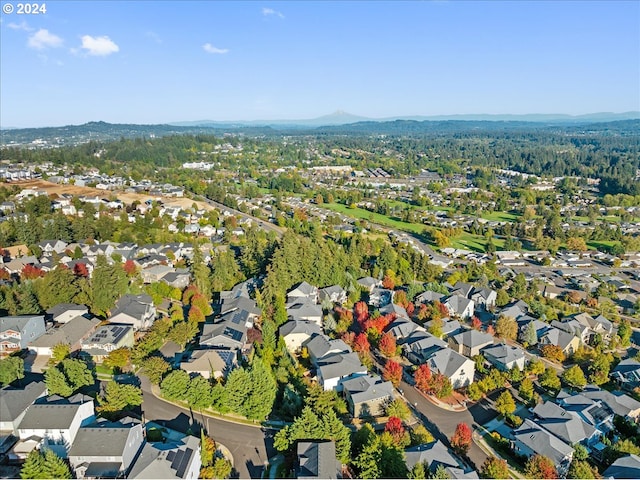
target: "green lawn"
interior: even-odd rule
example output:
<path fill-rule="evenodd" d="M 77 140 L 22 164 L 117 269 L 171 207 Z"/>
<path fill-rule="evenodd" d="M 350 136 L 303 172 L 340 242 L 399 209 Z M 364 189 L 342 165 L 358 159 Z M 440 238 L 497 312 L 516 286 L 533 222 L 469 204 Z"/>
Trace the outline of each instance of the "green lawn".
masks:
<path fill-rule="evenodd" d="M 484 236 L 472 234 L 465 232 L 451 241 L 451 246 L 455 248 L 470 250 L 480 252 L 485 252 L 486 248 L 487 242 Z M 493 242 L 497 249 L 501 249 L 505 243 L 504 239 L 494 238 Z"/>
<path fill-rule="evenodd" d="M 521 216 L 519 215 L 507 212 L 496 212 L 498 211 L 491 213 L 483 212 L 480 217 L 490 221 L 511 222 L 517 222 Z"/>
<path fill-rule="evenodd" d="M 421 224 L 415 224 L 406 222 L 384 215 L 372 212 L 359 208 L 350 208 L 342 204 L 332 203 L 324 203 L 322 207 L 354 218 L 368 221 L 388 227 L 416 234 L 422 234 L 425 228 L 425 226 Z"/>

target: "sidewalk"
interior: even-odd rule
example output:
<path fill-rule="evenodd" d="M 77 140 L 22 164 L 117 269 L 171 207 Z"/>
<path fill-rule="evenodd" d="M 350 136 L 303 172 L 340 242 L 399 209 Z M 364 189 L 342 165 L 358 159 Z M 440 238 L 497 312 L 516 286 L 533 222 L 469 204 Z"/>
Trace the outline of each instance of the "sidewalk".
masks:
<path fill-rule="evenodd" d="M 454 405 L 449 402 L 445 402 L 432 395 L 426 394 L 418 389 L 414 387 L 417 392 L 418 392 L 426 399 L 436 406 L 443 409 L 456 412 L 462 412 L 467 410 L 466 404 L 460 404 Z"/>

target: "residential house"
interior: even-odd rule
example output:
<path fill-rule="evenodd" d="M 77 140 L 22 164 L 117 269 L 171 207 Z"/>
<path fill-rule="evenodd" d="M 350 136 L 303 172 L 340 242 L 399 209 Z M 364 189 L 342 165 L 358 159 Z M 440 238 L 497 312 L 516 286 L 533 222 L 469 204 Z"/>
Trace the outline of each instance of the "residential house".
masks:
<path fill-rule="evenodd" d="M 555 345 L 559 346 L 565 355 L 568 356 L 572 355 L 580 346 L 581 342 L 580 338 L 575 335 L 553 327 L 549 327 L 538 339 L 538 343 L 540 346 L 549 345 Z"/>
<path fill-rule="evenodd" d="M 553 320 L 550 326 L 571 334 L 579 338 L 581 345 L 587 345 L 592 334 L 592 333 L 588 325 L 585 325 L 570 317 L 566 317 L 561 321 Z"/>
<path fill-rule="evenodd" d="M 53 355 L 53 348 L 59 344 L 68 344 L 71 352 L 78 351 L 81 347 L 81 342 L 93 334 L 100 322 L 98 318 L 87 318 L 83 316 L 79 316 L 65 323 L 55 326 L 47 331 L 47 332 L 28 344 L 29 349 L 33 351 L 38 355 L 49 356 Z"/>
<path fill-rule="evenodd" d="M 102 363 L 109 353 L 117 349 L 127 347 L 131 348 L 134 344 L 134 334 L 133 327 L 129 325 L 109 324 L 99 327 L 88 339 L 81 341 L 81 347 L 82 353 L 89 356 L 97 363 Z"/>
<path fill-rule="evenodd" d="M 316 335 L 302 345 L 307 348 L 312 365 L 318 365 L 319 360 L 326 356 L 337 353 L 347 353 L 351 352 L 351 348 L 341 339 L 330 339 L 325 334 L 321 335 Z"/>
<path fill-rule="evenodd" d="M 604 479 L 636 479 L 640 478 L 640 456 L 633 454 L 629 454 L 618 459 L 605 470 L 602 475 Z"/>
<path fill-rule="evenodd" d="M 119 421 L 111 422 L 103 420 L 85 427 L 81 427 L 78 431 L 75 440 L 68 453 L 69 462 L 77 478 L 125 478 L 132 464 L 145 442 L 144 427 L 140 421 L 129 418 L 124 418 Z"/>
<path fill-rule="evenodd" d="M 88 425 L 95 420 L 94 403 L 92 398 L 81 395 L 76 395 L 67 399 L 56 396 L 48 397 L 29 406 L 18 427 L 18 433 L 21 441 L 27 441 L 35 437 L 39 440 L 40 447 L 53 450 L 59 457 L 66 459 L 69 449 L 73 444 L 80 427 Z"/>
<path fill-rule="evenodd" d="M 382 285 L 381 281 L 372 277 L 365 277 L 358 279 L 357 282 L 364 290 L 370 294 L 371 294 L 374 288 Z"/>
<path fill-rule="evenodd" d="M 191 274 L 187 271 L 183 271 L 175 270 L 177 271 L 172 271 L 163 276 L 160 281 L 165 283 L 174 288 L 183 289 L 187 287 L 191 281 Z"/>
<path fill-rule="evenodd" d="M 427 290 L 427 291 L 423 292 L 416 297 L 414 303 L 417 304 L 422 304 L 433 303 L 436 301 L 440 301 L 445 296 L 442 294 L 437 292 Z"/>
<path fill-rule="evenodd" d="M 488 346 L 493 345 L 494 341 L 494 337 L 492 335 L 473 329 L 469 329 L 448 338 L 448 343 L 450 348 L 458 353 L 468 357 L 472 357 L 479 354 L 480 350 Z"/>
<path fill-rule="evenodd" d="M 633 358 L 628 358 L 623 360 L 615 367 L 611 373 L 611 378 L 619 382 L 622 387 L 627 390 L 632 390 L 640 385 L 640 362 L 639 362 Z"/>
<path fill-rule="evenodd" d="M 318 304 L 318 287 L 313 286 L 306 282 L 301 282 L 293 287 L 287 294 L 287 303 L 289 304 L 304 303 L 305 301 L 309 301 L 314 304 Z"/>
<path fill-rule="evenodd" d="M 390 323 L 386 328 L 386 332 L 391 332 L 394 337 L 399 344 L 404 343 L 404 339 L 419 328 L 419 325 L 412 321 L 407 318 L 398 317 Z"/>
<path fill-rule="evenodd" d="M 620 391 L 615 391 L 611 392 L 594 385 L 588 385 L 582 390 L 581 395 L 589 399 L 596 401 L 600 401 L 611 409 L 615 414 L 632 421 L 637 422 L 640 417 L 640 402 Z"/>
<path fill-rule="evenodd" d="M 313 303 L 309 300 L 308 300 L 287 305 L 287 314 L 289 319 L 293 321 L 306 321 L 315 323 L 319 326 L 322 326 L 322 319 L 323 313 L 320 305 Z"/>
<path fill-rule="evenodd" d="M 141 270 L 140 273 L 144 283 L 154 283 L 158 282 L 166 275 L 174 271 L 174 268 L 167 265 L 155 265 Z"/>
<path fill-rule="evenodd" d="M 441 299 L 441 301 L 447 308 L 450 315 L 465 319 L 472 317 L 474 313 L 474 301 L 460 295 L 454 294 Z"/>
<path fill-rule="evenodd" d="M 447 348 L 447 343 L 439 338 L 434 336 L 427 332 L 422 328 L 418 328 L 407 337 L 406 337 L 402 347 L 405 356 L 408 360 L 417 365 L 424 363 L 432 355 L 439 350 Z"/>
<path fill-rule="evenodd" d="M 346 379 L 367 374 L 367 367 L 362 364 L 357 353 L 353 352 L 345 353 L 341 352 L 327 355 L 318 360 L 316 369 L 319 383 L 323 386 L 324 390 L 334 390 L 341 391 L 343 383 Z"/>
<path fill-rule="evenodd" d="M 319 290 L 319 300 L 321 303 L 326 301 L 332 303 L 341 305 L 347 301 L 348 296 L 346 290 L 339 285 L 335 285 L 326 287 Z"/>
<path fill-rule="evenodd" d="M 569 411 L 550 401 L 536 405 L 533 411 L 534 415 L 537 417 L 536 424 L 544 428 L 568 444 L 573 445 L 577 443 L 583 443 L 588 449 L 597 442 L 602 432 L 593 426 L 584 421 L 576 412 Z"/>
<path fill-rule="evenodd" d="M 529 306 L 523 300 L 519 300 L 506 305 L 503 309 L 499 311 L 498 315 L 513 318 L 517 320 L 520 317 L 528 314 L 529 310 Z"/>
<path fill-rule="evenodd" d="M 40 248 L 44 254 L 51 253 L 55 252 L 59 254 L 64 252 L 67 246 L 67 243 L 61 240 L 44 240 L 37 244 Z"/>
<path fill-rule="evenodd" d="M 12 316 L 0 317 L 0 356 L 8 354 L 23 349 L 27 348 L 29 343 L 34 341 L 46 333 L 44 315 L 22 315 L 20 316 Z"/>
<path fill-rule="evenodd" d="M 191 374 L 199 374 L 206 379 L 216 378 L 225 378 L 234 369 L 238 367 L 237 354 L 236 350 L 220 348 L 220 349 L 196 350 L 192 352 L 188 361 L 182 361 L 179 368 Z"/>
<path fill-rule="evenodd" d="M 146 294 L 135 295 L 127 294 L 118 300 L 109 320 L 112 323 L 116 323 L 132 325 L 135 331 L 147 329 L 152 325 L 156 315 L 156 309 L 150 296 Z"/>
<path fill-rule="evenodd" d="M 469 298 L 474 301 L 474 305 L 486 311 L 494 308 L 497 296 L 497 292 L 492 289 L 480 287 L 475 287 L 470 294 Z"/>
<path fill-rule="evenodd" d="M 513 431 L 512 449 L 518 454 L 528 457 L 538 454 L 547 457 L 553 462 L 560 477 L 564 477 L 572 460 L 574 451 L 573 447 L 550 432 L 535 423 L 529 419 L 525 419 L 521 426 Z"/>
<path fill-rule="evenodd" d="M 60 303 L 46 311 L 48 318 L 57 323 L 65 323 L 79 316 L 88 315 L 89 311 L 88 306 L 69 303 Z"/>
<path fill-rule="evenodd" d="M 444 337 L 449 337 L 455 335 L 464 331 L 465 329 L 463 328 L 458 320 L 454 320 L 444 317 L 446 318 L 441 319 L 442 325 L 440 329 Z M 436 321 L 432 320 L 425 323 L 424 326 L 425 328 L 430 329 Z"/>
<path fill-rule="evenodd" d="M 614 327 L 612 322 L 602 315 L 599 315 L 594 318 L 590 315 L 586 313 L 580 313 L 571 317 L 581 324 L 587 326 L 589 329 L 589 334 L 588 343 L 592 344 L 596 336 L 599 335 L 605 343 L 609 342 L 613 335 Z"/>
<path fill-rule="evenodd" d="M 14 386 L 8 385 L 0 389 L 0 454 L 4 454 L 15 442 L 18 436 L 18 427 L 25 414 L 28 407 L 38 399 L 45 396 L 48 391 L 44 382 L 31 382 L 23 386 Z"/>
<path fill-rule="evenodd" d="M 480 351 L 481 353 L 490 364 L 502 371 L 510 371 L 515 367 L 522 371 L 524 370 L 526 362 L 525 352 L 520 348 L 503 344 L 497 344 L 486 347 Z"/>
<path fill-rule="evenodd" d="M 386 406 L 393 400 L 393 386 L 391 382 L 383 381 L 379 375 L 363 375 L 347 380 L 343 382 L 343 389 L 349 410 L 353 417 L 363 417 L 384 415 Z"/>
<path fill-rule="evenodd" d="M 391 290 L 379 287 L 374 287 L 369 295 L 369 304 L 374 307 L 378 308 L 383 307 L 391 303 L 393 296 L 393 291 Z"/>
<path fill-rule="evenodd" d="M 242 311 L 237 314 L 232 314 L 224 321 L 212 324 L 205 324 L 201 335 L 199 341 L 200 346 L 204 348 L 218 348 L 240 350 L 244 351 L 247 346 L 247 332 L 248 328 L 242 317 Z"/>
<path fill-rule="evenodd" d="M 614 418 L 614 412 L 607 404 L 599 400 L 588 398 L 580 393 L 570 394 L 563 390 L 561 391 L 556 399 L 558 405 L 566 410 L 576 414 L 585 422 L 603 433 L 607 433 L 614 428 L 613 420 Z"/>
<path fill-rule="evenodd" d="M 151 443 L 145 444 L 130 470 L 128 478 L 133 479 L 198 479 L 201 467 L 200 446 L 200 439 L 192 436 L 185 436 L 182 440 Z"/>
<path fill-rule="evenodd" d="M 341 471 L 341 464 L 336 457 L 335 441 L 300 441 L 297 445 L 297 455 L 295 471 L 295 478 L 302 479 L 337 479 L 342 478 Z"/>
<path fill-rule="evenodd" d="M 471 298 L 471 295 L 474 289 L 475 288 L 473 284 L 458 281 L 450 290 L 450 295 L 458 295 L 462 296 L 466 298 Z"/>
<path fill-rule="evenodd" d="M 454 479 L 473 478 L 478 478 L 477 473 L 464 466 L 462 462 L 452 455 L 448 448 L 439 440 L 430 443 L 418 445 L 408 448 L 404 452 L 406 465 L 409 471 L 417 464 L 421 463 L 425 465 L 425 470 L 433 474 L 439 466 L 443 466 L 450 478 Z"/>
<path fill-rule="evenodd" d="M 440 373 L 449 379 L 454 389 L 458 389 L 467 386 L 473 382 L 475 371 L 475 365 L 473 361 L 466 357 L 449 348 L 444 348 L 437 351 L 430 356 L 427 361 L 430 368 L 433 373 Z"/>
<path fill-rule="evenodd" d="M 322 335 L 323 333 L 321 328 L 316 322 L 302 321 L 297 321 L 291 320 L 282 325 L 279 329 L 279 334 L 281 338 L 283 338 L 287 347 L 288 351 L 293 353 L 299 351 L 304 343 L 311 339 L 315 335 Z"/>

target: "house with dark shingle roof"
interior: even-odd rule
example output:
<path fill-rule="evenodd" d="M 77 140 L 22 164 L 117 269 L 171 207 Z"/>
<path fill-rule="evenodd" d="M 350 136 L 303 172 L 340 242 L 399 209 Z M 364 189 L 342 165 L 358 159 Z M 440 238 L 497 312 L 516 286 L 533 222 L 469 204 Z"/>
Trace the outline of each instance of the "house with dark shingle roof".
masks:
<path fill-rule="evenodd" d="M 522 371 L 524 370 L 526 361 L 525 353 L 521 348 L 504 344 L 497 344 L 495 345 L 491 345 L 482 349 L 481 353 L 487 361 L 497 368 L 502 371 L 509 371 L 516 367 Z"/>
<path fill-rule="evenodd" d="M 44 315 L 21 315 L 19 316 L 12 316 L 0 317 L 0 356 L 27 348 L 29 343 L 34 341 L 44 334 L 46 330 L 45 325 Z"/>
<path fill-rule="evenodd" d="M 38 355 L 51 356 L 53 352 L 53 348 L 59 344 L 67 344 L 72 352 L 79 350 L 81 347 L 81 342 L 93 334 L 100 322 L 98 318 L 87 318 L 83 316 L 79 316 L 67 322 L 49 329 L 46 333 L 35 340 L 29 343 L 29 349 L 33 351 Z"/>
<path fill-rule="evenodd" d="M 300 321 L 291 320 L 279 327 L 279 334 L 284 340 L 288 350 L 293 353 L 299 351 L 304 343 L 311 339 L 315 335 L 324 335 L 321 328 L 316 322 Z"/>
<path fill-rule="evenodd" d="M 448 338 L 448 343 L 450 348 L 459 353 L 468 357 L 472 357 L 479 354 L 480 350 L 488 346 L 493 345 L 494 341 L 494 337 L 492 335 L 473 329 L 469 329 Z"/>
<path fill-rule="evenodd" d="M 409 471 L 417 464 L 421 463 L 425 465 L 425 470 L 434 474 L 438 466 L 442 466 L 448 474 L 449 478 L 456 479 L 469 478 L 467 479 L 479 478 L 476 472 L 465 467 L 462 462 L 453 455 L 441 441 L 437 440 L 431 443 L 418 445 L 408 448 L 404 452 L 406 465 Z"/>
<path fill-rule="evenodd" d="M 456 316 L 464 319 L 469 318 L 474 315 L 474 301 L 457 294 L 452 294 L 442 299 L 441 301 L 447 308 L 451 316 Z"/>
<path fill-rule="evenodd" d="M 616 414 L 636 422 L 640 415 L 640 402 L 628 395 L 620 391 L 615 391 L 611 392 L 594 385 L 587 385 L 580 394 L 594 401 L 600 401 L 607 406 Z"/>
<path fill-rule="evenodd" d="M 573 447 L 547 430 L 538 425 L 529 419 L 525 419 L 521 426 L 513 431 L 512 449 L 518 454 L 528 457 L 538 454 L 549 458 L 554 464 L 558 473 L 561 477 L 565 475 L 572 460 L 574 451 Z"/>
<path fill-rule="evenodd" d="M 297 455 L 295 471 L 296 478 L 301 479 L 337 479 L 342 478 L 341 471 L 341 465 L 336 456 L 335 442 L 331 441 L 300 441 L 297 445 Z"/>
<path fill-rule="evenodd" d="M 634 454 L 630 454 L 616 460 L 616 461 L 603 472 L 603 478 L 608 479 L 640 479 L 640 456 Z"/>
<path fill-rule="evenodd" d="M 87 306 L 70 303 L 60 303 L 46 311 L 48 318 L 57 323 L 65 323 L 79 316 L 90 314 Z"/>
<path fill-rule="evenodd" d="M 363 417 L 384 415 L 385 411 L 386 405 L 393 400 L 393 386 L 391 382 L 385 381 L 378 375 L 363 375 L 347 380 L 343 382 L 343 390 L 351 416 L 358 417 Z"/>
<path fill-rule="evenodd" d="M 215 378 L 225 378 L 234 369 L 238 366 L 237 351 L 229 349 L 210 349 L 206 350 L 196 350 L 192 352 L 188 361 L 182 361 L 179 368 L 191 374 L 199 374 L 206 379 Z"/>
<path fill-rule="evenodd" d="M 130 470 L 128 478 L 133 479 L 198 479 L 201 467 L 200 448 L 200 439 L 192 436 L 185 436 L 182 440 L 152 443 L 145 444 Z"/>
<path fill-rule="evenodd" d="M 534 415 L 537 417 L 536 424 L 550 432 L 570 445 L 581 443 L 589 448 L 597 442 L 602 432 L 595 427 L 587 423 L 576 413 L 563 408 L 550 401 L 536 405 L 533 411 Z"/>
<path fill-rule="evenodd" d="M 133 347 L 134 343 L 134 336 L 133 327 L 129 325 L 113 324 L 108 324 L 100 327 L 88 338 L 81 342 L 81 346 L 82 354 L 88 355 L 97 363 L 102 363 L 109 353 L 117 349 L 127 347 Z"/>
<path fill-rule="evenodd" d="M 620 385 L 625 389 L 632 390 L 640 385 L 640 362 L 639 362 L 633 358 L 628 358 L 623 360 L 615 367 L 611 373 L 611 378 L 619 382 Z"/>
<path fill-rule="evenodd" d="M 140 421 L 129 418 L 124 418 L 116 422 L 111 422 L 103 420 L 79 429 L 74 442 L 68 453 L 69 462 L 78 479 L 85 478 L 125 478 L 135 458 L 145 442 L 143 425 Z"/>
<path fill-rule="evenodd" d="M 156 309 L 150 296 L 146 294 L 135 295 L 127 294 L 118 300 L 113 310 L 109 319 L 110 323 L 119 323 L 132 325 L 135 331 L 146 329 L 152 325 L 156 315 Z"/>
<path fill-rule="evenodd" d="M 428 358 L 427 362 L 430 368 L 433 373 L 440 373 L 449 379 L 454 389 L 458 389 L 467 386 L 473 382 L 475 371 L 475 362 L 449 348 L 444 348 L 434 353 Z"/>
<path fill-rule="evenodd" d="M 8 385 L 0 389 L 0 453 L 4 453 L 15 441 L 18 435 L 18 427 L 25 414 L 28 407 L 34 403 L 37 399 L 45 396 L 48 391 L 44 382 L 32 382 L 22 387 Z"/>
<path fill-rule="evenodd" d="M 355 352 L 344 353 L 340 352 L 324 356 L 318 360 L 317 371 L 318 380 L 325 390 L 334 390 L 341 391 L 343 387 L 343 382 L 347 379 L 367 374 L 367 367 L 363 365 L 357 353 Z"/>
<path fill-rule="evenodd" d="M 318 288 L 309 284 L 309 283 L 303 281 L 292 288 L 287 294 L 287 304 L 293 304 L 308 301 L 317 305 L 318 301 Z"/>

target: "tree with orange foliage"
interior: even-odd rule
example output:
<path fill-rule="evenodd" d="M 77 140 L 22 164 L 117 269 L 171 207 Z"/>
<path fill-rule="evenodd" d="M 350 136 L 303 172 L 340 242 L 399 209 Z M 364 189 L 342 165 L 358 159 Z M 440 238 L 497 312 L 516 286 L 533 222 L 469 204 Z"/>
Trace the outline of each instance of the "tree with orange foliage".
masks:
<path fill-rule="evenodd" d="M 182 303 L 186 305 L 191 304 L 191 300 L 195 295 L 200 293 L 198 288 L 193 284 L 190 284 L 184 291 L 182 297 Z"/>
<path fill-rule="evenodd" d="M 555 479 L 559 477 L 553 461 L 542 455 L 537 454 L 529 458 L 525 466 L 524 475 L 525 473 L 526 478 L 537 479 Z"/>
<path fill-rule="evenodd" d="M 87 267 L 85 264 L 81 263 L 77 263 L 74 267 L 73 269 L 73 273 L 77 276 L 81 276 L 86 278 L 89 276 L 89 272 Z"/>
<path fill-rule="evenodd" d="M 411 316 L 413 315 L 415 311 L 415 307 L 414 303 L 410 302 L 409 302 L 407 306 L 405 308 L 407 312 L 408 315 Z"/>
<path fill-rule="evenodd" d="M 495 336 L 495 327 L 494 329 L 493 325 L 489 325 L 486 329 L 486 333 L 491 334 L 489 335 Z"/>
<path fill-rule="evenodd" d="M 363 327 L 366 332 L 371 329 L 375 331 L 377 335 L 381 335 L 384 330 L 395 318 L 395 314 L 391 313 L 389 314 L 375 317 L 371 317 L 364 323 Z"/>
<path fill-rule="evenodd" d="M 472 432 L 469 426 L 465 423 L 461 423 L 457 425 L 457 426 L 453 436 L 450 440 L 451 445 L 456 452 L 464 455 L 467 453 L 471 445 L 472 439 Z"/>
<path fill-rule="evenodd" d="M 434 303 L 434 305 L 438 310 L 441 316 L 441 318 L 449 317 L 450 315 L 449 311 L 445 304 L 442 303 L 437 300 Z"/>
<path fill-rule="evenodd" d="M 397 351 L 397 346 L 395 338 L 391 332 L 386 332 L 381 338 L 379 344 L 379 349 L 382 354 L 386 357 L 392 357 L 396 355 Z"/>
<path fill-rule="evenodd" d="M 405 433 L 405 429 L 400 418 L 393 416 L 389 417 L 389 418 L 384 431 L 390 433 L 394 441 L 394 444 L 399 444 L 404 441 Z"/>
<path fill-rule="evenodd" d="M 393 278 L 391 278 L 391 276 L 387 274 L 383 279 L 382 284 L 383 288 L 387 289 L 392 290 L 395 288 L 395 282 Z"/>
<path fill-rule="evenodd" d="M 404 290 L 396 290 L 394 293 L 394 299 L 393 303 L 394 303 L 401 306 L 406 309 L 409 303 L 410 303 Z"/>
<path fill-rule="evenodd" d="M 361 353 L 370 353 L 370 344 L 366 334 L 364 333 L 359 333 L 355 338 L 353 343 L 353 347 L 354 351 Z"/>
<path fill-rule="evenodd" d="M 399 384 L 402 378 L 402 368 L 400 364 L 392 360 L 388 360 L 385 365 L 383 372 L 383 379 L 386 381 L 391 381 L 395 388 Z"/>
<path fill-rule="evenodd" d="M 359 324 L 364 324 L 369 317 L 369 311 L 368 306 L 365 301 L 360 301 L 355 304 L 354 308 L 356 319 Z"/>
<path fill-rule="evenodd" d="M 480 330 L 482 326 L 482 322 L 480 320 L 477 316 L 473 316 L 471 321 L 471 325 L 473 329 L 478 330 Z"/>
<path fill-rule="evenodd" d="M 429 392 L 431 384 L 432 374 L 429 366 L 426 363 L 419 366 L 417 370 L 414 373 L 414 379 L 416 387 L 420 390 L 426 393 Z"/>

